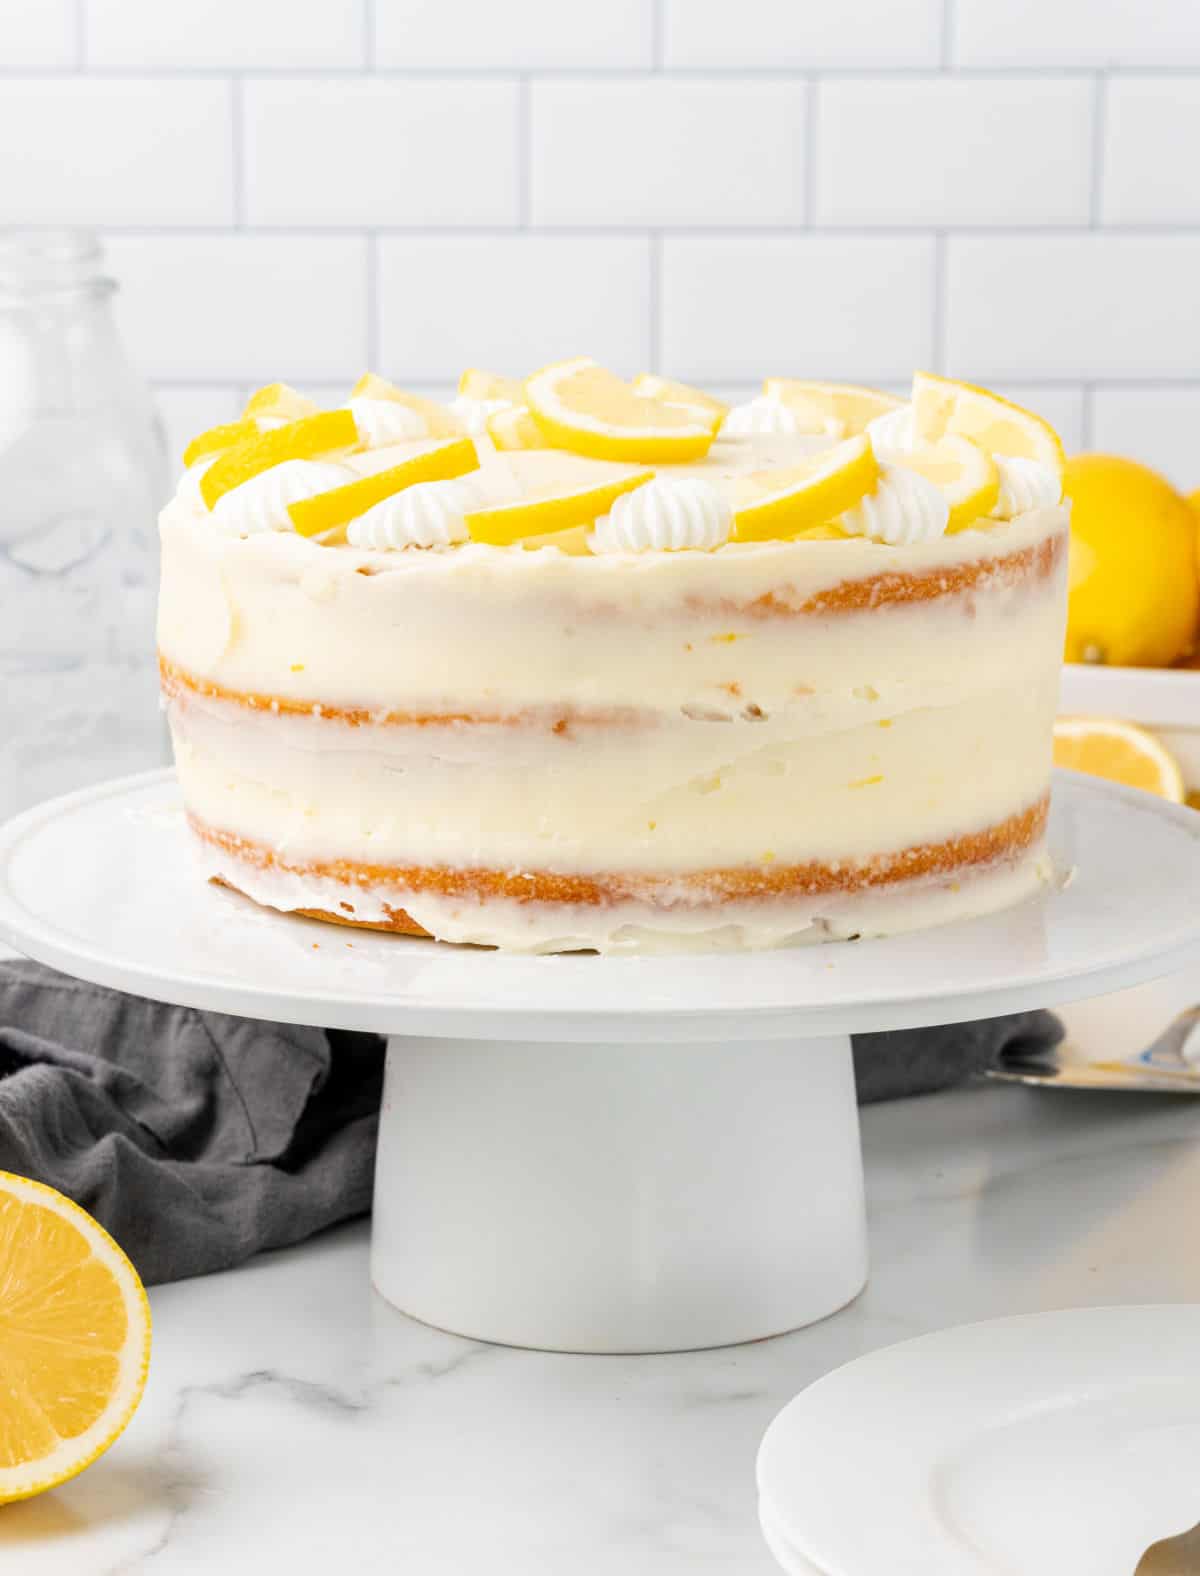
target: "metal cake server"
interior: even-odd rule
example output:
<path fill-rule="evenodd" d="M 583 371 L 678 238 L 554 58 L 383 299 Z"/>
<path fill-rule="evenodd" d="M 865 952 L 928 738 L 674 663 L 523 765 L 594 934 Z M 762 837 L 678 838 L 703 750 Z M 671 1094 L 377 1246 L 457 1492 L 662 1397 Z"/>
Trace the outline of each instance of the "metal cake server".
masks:
<path fill-rule="evenodd" d="M 1194 1527 L 1180 1534 L 1159 1540 L 1148 1547 L 1137 1564 L 1133 1576 L 1200 1576 L 1200 1522 Z"/>
<path fill-rule="evenodd" d="M 1146 1047 L 1117 1058 L 1092 1059 L 1069 1036 L 1057 1045 L 1034 1055 L 1007 1055 L 986 1074 L 989 1078 L 1018 1083 L 1089 1089 L 1121 1089 L 1144 1092 L 1200 1094 L 1200 1004 L 1181 1011 L 1160 1035 Z"/>

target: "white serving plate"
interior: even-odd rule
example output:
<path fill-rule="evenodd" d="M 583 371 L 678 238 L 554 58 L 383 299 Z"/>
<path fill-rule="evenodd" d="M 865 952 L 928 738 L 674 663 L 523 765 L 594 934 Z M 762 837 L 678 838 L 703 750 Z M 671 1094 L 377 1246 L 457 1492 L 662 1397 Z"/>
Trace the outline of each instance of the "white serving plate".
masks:
<path fill-rule="evenodd" d="M 960 1326 L 878 1351 L 830 1374 L 800 1394 L 771 1424 L 759 1453 L 758 1478 L 765 1530 L 785 1569 L 804 1570 L 794 1556 L 833 1576 L 1129 1576 L 1149 1543 L 1189 1527 L 1200 1517 L 1200 1305 L 1164 1305 L 1067 1310 Z"/>

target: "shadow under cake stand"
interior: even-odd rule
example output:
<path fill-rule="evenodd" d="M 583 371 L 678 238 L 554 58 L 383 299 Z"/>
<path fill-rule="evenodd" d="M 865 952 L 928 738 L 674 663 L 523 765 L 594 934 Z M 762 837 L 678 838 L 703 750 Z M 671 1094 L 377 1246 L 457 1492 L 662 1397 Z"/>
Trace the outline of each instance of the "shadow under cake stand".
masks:
<path fill-rule="evenodd" d="M 995 915 L 882 940 L 761 952 L 622 957 L 513 955 L 349 929 L 268 911 L 199 878 L 173 773 L 158 772 L 85 790 L 37 807 L 0 828 L 0 940 L 78 978 L 186 1006 L 317 1026 L 375 1031 L 388 1036 L 372 1237 L 372 1276 L 379 1293 L 408 1315 L 465 1336 L 514 1345 L 588 1353 L 687 1350 L 754 1340 L 817 1321 L 853 1299 L 867 1279 L 867 1240 L 850 1034 L 961 1021 L 1113 991 L 1179 968 L 1200 954 L 1200 814 L 1092 779 L 1056 773 L 1050 841 L 1059 868 L 1075 872 L 1065 886 Z"/>

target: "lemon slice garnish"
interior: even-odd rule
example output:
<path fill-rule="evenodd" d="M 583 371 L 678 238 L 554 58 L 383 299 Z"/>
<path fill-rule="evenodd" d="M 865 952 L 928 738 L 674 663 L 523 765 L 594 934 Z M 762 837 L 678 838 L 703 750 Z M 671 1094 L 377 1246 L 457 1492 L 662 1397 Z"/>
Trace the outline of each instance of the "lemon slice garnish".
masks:
<path fill-rule="evenodd" d="M 550 446 L 542 429 L 530 413 L 527 406 L 521 403 L 493 413 L 486 418 L 485 429 L 498 450 L 544 449 Z"/>
<path fill-rule="evenodd" d="M 879 467 L 867 437 L 862 433 L 789 468 L 751 473 L 735 480 L 734 540 L 747 541 L 794 537 L 812 527 L 827 526 L 873 491 L 879 478 Z"/>
<path fill-rule="evenodd" d="M 400 404 L 424 417 L 430 437 L 457 437 L 466 434 L 463 425 L 450 410 L 435 401 L 409 393 L 375 374 L 368 372 L 360 378 L 351 391 L 351 398 L 385 400 Z"/>
<path fill-rule="evenodd" d="M 527 497 L 467 513 L 464 521 L 473 540 L 499 546 L 505 546 L 590 525 L 609 510 L 615 499 L 653 479 L 651 470 L 635 470 L 626 475 L 604 482 Z"/>
<path fill-rule="evenodd" d="M 916 444 L 912 450 L 895 455 L 895 465 L 916 471 L 940 488 L 946 498 L 950 511 L 945 534 L 953 534 L 988 516 L 999 498 L 999 472 L 990 454 L 969 439 L 956 436 L 947 436 L 935 443 Z"/>
<path fill-rule="evenodd" d="M 218 425 L 199 434 L 190 441 L 183 454 L 184 467 L 189 467 L 201 458 L 230 448 L 257 436 L 261 431 L 255 418 L 244 418 L 234 422 Z"/>
<path fill-rule="evenodd" d="M 589 358 L 579 358 L 545 367 L 526 380 L 525 389 L 529 409 L 550 443 L 576 453 L 602 459 L 638 461 L 684 461 L 702 457 L 712 444 L 714 428 L 710 420 L 701 420 L 695 412 L 641 396 L 629 385 Z"/>
<path fill-rule="evenodd" d="M 242 419 L 260 421 L 264 427 L 271 424 L 277 425 L 293 422 L 318 413 L 320 408 L 316 402 L 282 382 L 276 382 L 259 389 L 249 398 L 242 412 Z"/>
<path fill-rule="evenodd" d="M 1185 793 L 1183 778 L 1178 763 L 1151 733 L 1124 721 L 1080 717 L 1058 719 L 1054 726 L 1053 763 L 1151 792 L 1177 803 L 1183 802 Z"/>
<path fill-rule="evenodd" d="M 358 433 L 353 413 L 344 409 L 317 414 L 259 433 L 227 450 L 217 458 L 200 479 L 201 496 L 210 511 L 225 493 L 262 472 L 288 459 L 314 459 L 349 451 L 358 446 Z"/>
<path fill-rule="evenodd" d="M 417 483 L 453 479 L 479 468 L 478 455 L 471 438 L 449 438 L 396 465 L 289 505 L 288 511 L 297 534 L 309 537 L 335 531 L 389 496 Z"/>
<path fill-rule="evenodd" d="M 656 374 L 643 373 L 634 378 L 631 386 L 636 394 L 644 398 L 655 399 L 683 409 L 696 411 L 699 419 L 709 419 L 715 431 L 728 412 L 728 405 L 703 391 L 687 384 L 666 378 Z"/>
<path fill-rule="evenodd" d="M 1065 461 L 1062 443 L 1053 428 L 1037 415 L 987 390 L 929 373 L 919 372 L 914 376 L 912 398 L 914 429 L 917 441 L 931 442 L 950 435 L 968 438 L 992 454 L 1022 457 L 1045 464 L 1061 477 Z"/>
<path fill-rule="evenodd" d="M 461 375 L 458 386 L 458 394 L 462 397 L 484 401 L 505 400 L 513 404 L 524 404 L 524 385 L 518 380 L 511 379 L 479 368 L 468 368 Z"/>
<path fill-rule="evenodd" d="M 800 431 L 817 433 L 829 431 L 840 437 L 854 436 L 864 431 L 870 421 L 899 407 L 902 400 L 874 388 L 849 384 L 776 378 L 767 378 L 763 386 L 763 393 L 784 403 L 800 423 Z"/>
<path fill-rule="evenodd" d="M 151 1326 L 149 1304 L 137 1272 L 112 1238 L 81 1208 L 48 1186 L 0 1171 L 0 1503 L 26 1498 L 70 1479 L 101 1455 L 123 1431 L 141 1399 L 150 1358 Z"/>

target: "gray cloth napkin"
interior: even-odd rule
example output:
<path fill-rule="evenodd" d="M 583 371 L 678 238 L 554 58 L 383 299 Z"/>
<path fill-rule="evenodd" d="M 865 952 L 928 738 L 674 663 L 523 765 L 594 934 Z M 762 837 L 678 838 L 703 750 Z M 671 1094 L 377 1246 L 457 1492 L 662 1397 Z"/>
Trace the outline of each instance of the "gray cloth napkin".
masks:
<path fill-rule="evenodd" d="M 228 1268 L 267 1248 L 289 1245 L 370 1208 L 384 1041 L 376 1036 L 288 1026 L 169 1006 L 81 982 L 31 962 L 0 960 L 0 1168 L 47 1182 L 86 1207 L 120 1242 L 146 1282 L 157 1283 Z M 854 1045 L 860 1101 L 931 1091 L 980 1072 L 1008 1049 L 1028 1051 L 1055 1043 L 1062 1033 L 1051 1014 L 1029 1014 L 937 1029 L 859 1036 Z"/>

